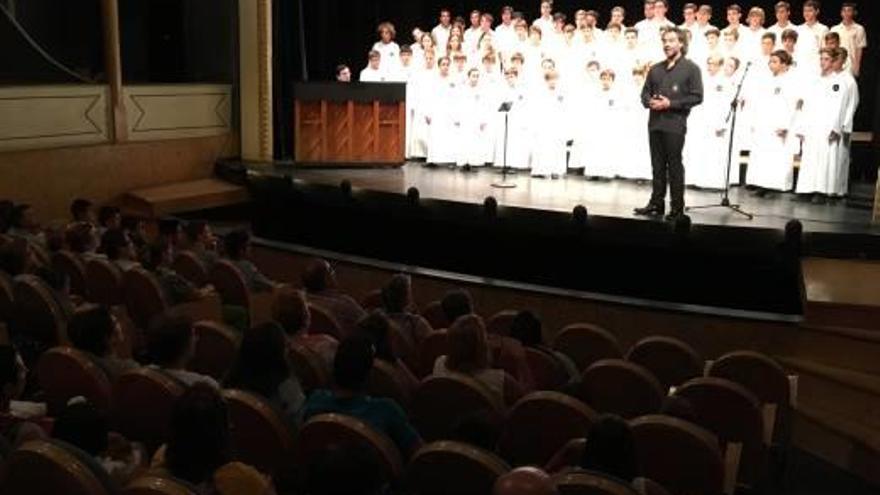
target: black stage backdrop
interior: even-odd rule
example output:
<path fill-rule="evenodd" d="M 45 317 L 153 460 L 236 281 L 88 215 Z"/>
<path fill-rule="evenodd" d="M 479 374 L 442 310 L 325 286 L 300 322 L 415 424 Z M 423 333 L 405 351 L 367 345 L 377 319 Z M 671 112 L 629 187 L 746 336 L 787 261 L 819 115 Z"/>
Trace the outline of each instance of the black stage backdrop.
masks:
<path fill-rule="evenodd" d="M 290 125 L 292 101 L 291 81 L 332 79 L 335 66 L 341 63 L 349 65 L 355 78 L 366 63 L 366 54 L 376 40 L 375 26 L 386 20 L 393 22 L 396 28 L 398 43 L 411 43 L 411 32 L 414 27 L 429 29 L 436 25 L 439 9 L 446 6 L 456 15 L 466 17 L 472 8 L 493 13 L 497 21 L 501 6 L 510 5 L 532 19 L 538 16 L 539 0 L 275 0 L 275 57 L 277 78 L 276 107 L 276 154 L 278 158 L 289 158 L 292 153 Z M 860 79 L 862 102 L 857 120 L 857 130 L 873 130 L 880 135 L 880 112 L 874 112 L 880 87 L 877 82 L 878 40 L 880 24 L 876 19 L 880 11 L 875 0 L 863 0 L 858 2 L 860 12 L 857 19 L 867 29 L 869 47 L 863 58 L 863 70 Z M 572 20 L 576 9 L 593 9 L 600 13 L 599 26 L 607 24 L 612 6 L 621 5 L 627 10 L 627 25 L 642 19 L 643 0 L 590 1 L 580 0 L 556 0 L 554 10 L 563 12 Z M 829 27 L 839 23 L 840 6 L 845 0 L 826 0 L 821 2 L 820 20 Z M 726 25 L 725 7 L 735 1 L 710 0 L 693 2 L 711 4 L 714 10 L 713 24 L 720 27 Z M 767 27 L 774 23 L 772 0 L 749 1 L 738 2 L 746 11 L 753 6 L 762 6 L 767 14 Z M 686 1 L 671 1 L 668 16 L 678 24 L 681 20 L 681 9 Z M 802 1 L 790 1 L 793 6 L 792 21 L 802 23 Z"/>

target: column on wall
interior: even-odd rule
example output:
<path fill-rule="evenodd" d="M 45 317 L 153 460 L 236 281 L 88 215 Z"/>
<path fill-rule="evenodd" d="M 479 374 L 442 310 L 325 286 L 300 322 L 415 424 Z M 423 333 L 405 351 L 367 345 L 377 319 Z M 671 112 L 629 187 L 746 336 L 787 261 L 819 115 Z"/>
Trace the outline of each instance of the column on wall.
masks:
<path fill-rule="evenodd" d="M 101 0 L 105 66 L 109 88 L 109 113 L 111 117 L 110 136 L 113 142 L 124 142 L 128 140 L 127 116 L 123 98 L 119 20 L 118 0 Z"/>
<path fill-rule="evenodd" d="M 240 82 L 240 120 L 241 152 L 243 160 L 268 163 L 273 160 L 272 72 L 272 26 L 271 22 L 272 0 L 239 0 Z"/>

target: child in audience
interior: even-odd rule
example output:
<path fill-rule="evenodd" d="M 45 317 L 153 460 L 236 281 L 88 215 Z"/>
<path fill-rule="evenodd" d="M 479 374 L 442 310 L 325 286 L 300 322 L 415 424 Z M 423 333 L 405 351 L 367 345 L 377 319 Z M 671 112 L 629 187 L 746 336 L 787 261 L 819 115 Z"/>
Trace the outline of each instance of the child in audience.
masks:
<path fill-rule="evenodd" d="M 104 233 L 101 239 L 101 250 L 108 259 L 118 268 L 124 273 L 130 270 L 141 266 L 138 260 L 136 249 L 126 232 L 121 229 L 111 229 Z"/>
<path fill-rule="evenodd" d="M 246 231 L 240 230 L 229 233 L 225 238 L 225 242 L 226 254 L 241 272 L 245 279 L 246 284 L 249 290 L 253 292 L 264 292 L 271 291 L 282 285 L 270 279 L 261 272 L 250 260 L 251 245 L 250 234 Z"/>
<path fill-rule="evenodd" d="M 186 369 L 195 352 L 195 336 L 191 320 L 187 317 L 182 315 L 164 314 L 154 319 L 147 334 L 148 353 L 154 367 L 163 371 L 186 386 L 191 386 L 197 383 L 203 383 L 215 388 L 219 388 L 219 384 L 212 377 L 194 372 Z"/>
<path fill-rule="evenodd" d="M 130 353 L 130 349 L 125 352 L 126 343 L 119 322 L 106 306 L 86 305 L 76 311 L 68 324 L 67 333 L 74 347 L 91 355 L 95 362 L 100 365 L 107 375 L 111 383 L 123 373 L 140 366 L 134 359 L 120 357 L 120 353 Z"/>
<path fill-rule="evenodd" d="M 217 250 L 217 238 L 213 233 L 211 227 L 206 222 L 200 221 L 192 221 L 187 224 L 185 231 L 189 250 L 193 252 L 209 273 L 219 258 Z"/>

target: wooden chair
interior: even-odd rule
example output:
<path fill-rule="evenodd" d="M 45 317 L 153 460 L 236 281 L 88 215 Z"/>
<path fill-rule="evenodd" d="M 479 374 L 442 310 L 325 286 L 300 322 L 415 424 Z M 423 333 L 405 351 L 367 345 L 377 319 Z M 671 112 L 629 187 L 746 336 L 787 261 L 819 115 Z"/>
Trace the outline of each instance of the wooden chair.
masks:
<path fill-rule="evenodd" d="M 486 324 L 487 333 L 506 337 L 510 335 L 510 328 L 514 319 L 518 313 L 518 311 L 512 310 L 503 310 L 490 317 Z"/>
<path fill-rule="evenodd" d="M 88 298 L 92 302 L 110 307 L 124 304 L 123 277 L 122 271 L 114 264 L 110 261 L 101 259 L 94 259 L 86 263 L 86 278 Z"/>
<path fill-rule="evenodd" d="M 630 422 L 635 440 L 640 474 L 657 482 L 674 495 L 716 495 L 722 493 L 724 473 L 723 461 L 716 437 L 708 431 L 694 424 L 672 417 L 657 415 L 638 417 Z"/>
<path fill-rule="evenodd" d="M 152 450 L 164 443 L 167 439 L 174 403 L 185 391 L 184 385 L 160 370 L 143 367 L 123 373 L 114 384 L 111 416 L 114 429 L 130 440 L 142 442 Z"/>
<path fill-rule="evenodd" d="M 704 361 L 694 349 L 686 343 L 674 338 L 662 336 L 653 336 L 640 340 L 630 350 L 627 356 L 627 360 L 640 365 L 649 370 L 660 382 L 664 391 L 668 391 L 670 387 L 677 386 L 692 378 L 702 376 L 704 368 Z"/>
<path fill-rule="evenodd" d="M 500 422 L 504 416 L 504 408 L 499 398 L 495 397 L 487 388 L 470 376 L 456 373 L 442 376 L 431 376 L 423 380 L 414 394 L 410 409 L 412 422 L 426 441 L 446 439 L 455 425 L 462 416 L 483 411 L 488 412 L 491 418 Z"/>
<path fill-rule="evenodd" d="M 56 414 L 62 410 L 70 399 L 77 396 L 83 396 L 102 411 L 109 411 L 111 399 L 111 383 L 105 372 L 86 354 L 76 349 L 68 347 L 56 347 L 43 353 L 38 362 L 37 371 L 37 376 L 40 387 L 45 394 L 45 398 L 51 414 Z"/>
<path fill-rule="evenodd" d="M 765 434 L 775 445 L 785 449 L 789 443 L 792 415 L 790 382 L 785 371 L 776 361 L 765 355 L 750 351 L 737 351 L 724 355 L 712 363 L 707 374 L 714 377 L 723 378 L 740 384 L 754 394 L 764 407 L 765 423 Z"/>
<path fill-rule="evenodd" d="M 419 344 L 418 355 L 419 365 L 416 372 L 419 377 L 426 377 L 432 373 L 436 359 L 448 353 L 448 342 L 447 331 L 444 329 L 434 331 L 430 334 Z"/>
<path fill-rule="evenodd" d="M 537 390 L 557 390 L 569 381 L 569 374 L 557 358 L 555 358 L 548 353 L 537 349 L 526 347 L 525 352 L 526 360 L 532 375 Z"/>
<path fill-rule="evenodd" d="M 83 298 L 88 299 L 86 268 L 85 264 L 81 257 L 74 253 L 62 250 L 54 253 L 51 257 L 51 263 L 53 268 L 58 271 L 67 275 L 69 279 L 71 294 L 79 296 Z"/>
<path fill-rule="evenodd" d="M 272 307 L 275 297 L 274 290 L 263 292 L 254 292 L 250 291 L 243 276 L 240 271 L 230 260 L 218 260 L 210 274 L 210 280 L 219 293 L 225 304 L 240 306 L 248 310 L 251 326 L 255 326 L 272 320 Z"/>
<path fill-rule="evenodd" d="M 331 447 L 341 447 L 352 446 L 363 450 L 372 454 L 381 468 L 384 479 L 390 481 L 401 479 L 404 467 L 400 452 L 395 445 L 389 438 L 358 419 L 338 414 L 323 414 L 312 417 L 304 424 L 300 430 L 295 447 L 296 466 L 305 466 L 307 460 L 316 453 Z"/>
<path fill-rule="evenodd" d="M 300 343 L 292 342 L 289 346 L 291 365 L 305 393 L 307 393 L 313 390 L 326 387 L 331 383 L 331 379 L 327 370 L 320 357 L 310 349 Z"/>
<path fill-rule="evenodd" d="M 172 267 L 177 273 L 198 287 L 203 287 L 209 283 L 209 276 L 208 269 L 195 253 L 186 249 L 177 253 L 173 262 Z"/>
<path fill-rule="evenodd" d="M 714 433 L 718 438 L 725 457 L 727 470 L 727 479 L 726 493 L 732 493 L 737 480 L 743 485 L 753 488 L 760 486 L 766 473 L 767 459 L 767 451 L 763 442 L 763 421 L 760 402 L 753 394 L 739 384 L 725 379 L 710 377 L 692 379 L 676 389 L 676 395 L 686 398 L 694 408 L 696 415 L 696 423 Z"/>
<path fill-rule="evenodd" d="M 232 328 L 219 322 L 203 320 L 195 323 L 193 328 L 197 338 L 195 352 L 188 366 L 192 370 L 212 377 L 220 381 L 224 379 L 230 370 L 237 356 L 240 339 L 239 334 Z"/>
<path fill-rule="evenodd" d="M 452 324 L 448 320 L 442 308 L 440 301 L 433 301 L 426 306 L 422 312 L 422 315 L 434 329 L 448 328 Z"/>
<path fill-rule="evenodd" d="M 324 334 L 329 335 L 339 340 L 342 335 L 341 327 L 334 316 L 328 311 L 322 307 L 309 302 L 308 306 L 311 318 L 308 333 L 313 334 Z"/>
<path fill-rule="evenodd" d="M 383 307 L 382 291 L 379 289 L 368 292 L 360 302 L 361 306 L 365 311 L 369 311 L 374 309 L 378 309 Z"/>
<path fill-rule="evenodd" d="M 151 474 L 137 478 L 129 483 L 125 488 L 120 491 L 121 495 L 198 495 L 199 493 L 196 488 L 185 482 L 168 477 L 163 477 Z"/>
<path fill-rule="evenodd" d="M 518 401 L 509 412 L 499 441 L 498 450 L 502 457 L 515 466 L 530 465 L 544 466 L 569 440 L 585 437 L 597 416 L 595 412 L 577 399 L 558 392 L 542 391 L 529 394 Z"/>
<path fill-rule="evenodd" d="M 9 275 L 2 271 L 0 271 L 0 321 L 9 322 L 14 315 L 14 281 Z"/>
<path fill-rule="evenodd" d="M 583 371 L 597 361 L 604 359 L 618 359 L 623 357 L 620 346 L 616 338 L 608 331 L 600 327 L 589 324 L 574 324 L 566 327 L 557 335 L 552 344 L 552 348 L 569 356 L 574 362 L 579 370 Z"/>
<path fill-rule="evenodd" d="M 656 413 L 660 410 L 665 394 L 659 382 L 648 370 L 636 364 L 619 359 L 610 359 L 597 361 L 583 373 L 578 395 L 598 412 L 613 413 L 628 419 L 643 415 Z"/>
<path fill-rule="evenodd" d="M 378 359 L 374 359 L 372 368 L 367 381 L 366 388 L 368 395 L 376 397 L 385 397 L 393 400 L 404 409 L 407 409 L 410 403 L 413 391 L 408 388 L 399 380 L 397 372 L 392 365 L 384 361 Z"/>
<path fill-rule="evenodd" d="M 223 395 L 227 402 L 230 416 L 232 439 L 237 459 L 255 467 L 264 473 L 271 474 L 278 472 L 291 461 L 293 450 L 293 437 L 283 418 L 262 398 L 254 394 L 239 390 L 224 390 Z"/>
<path fill-rule="evenodd" d="M 32 339 L 49 346 L 64 344 L 68 342 L 66 331 L 66 316 L 54 296 L 50 287 L 41 279 L 33 275 L 21 275 L 15 278 L 13 293 L 16 306 L 18 322 L 22 332 Z"/>
<path fill-rule="evenodd" d="M 559 495 L 639 495 L 638 491 L 631 485 L 621 480 L 601 473 L 579 469 L 566 470 L 552 477 Z"/>
<path fill-rule="evenodd" d="M 134 268 L 125 273 L 123 279 L 125 303 L 130 316 L 137 326 L 143 329 L 148 328 L 151 321 L 155 316 L 167 311 L 184 314 L 195 320 L 201 320 L 222 321 L 222 310 L 219 297 L 213 296 L 186 303 L 173 306 L 167 301 L 158 280 L 153 274 L 138 268 Z"/>
<path fill-rule="evenodd" d="M 111 495 L 115 492 L 109 477 L 100 465 L 86 453 L 71 445 L 55 440 L 33 440 L 23 444 L 11 454 L 7 464 L 7 475 L 1 491 L 8 494 L 53 495 L 57 494 L 72 495 Z"/>
<path fill-rule="evenodd" d="M 415 453 L 407 469 L 406 484 L 411 491 L 420 495 L 444 495 L 454 493 L 458 495 L 483 495 L 490 494 L 497 478 L 510 471 L 510 466 L 494 454 L 468 444 L 450 441 L 440 441 L 425 445 Z"/>

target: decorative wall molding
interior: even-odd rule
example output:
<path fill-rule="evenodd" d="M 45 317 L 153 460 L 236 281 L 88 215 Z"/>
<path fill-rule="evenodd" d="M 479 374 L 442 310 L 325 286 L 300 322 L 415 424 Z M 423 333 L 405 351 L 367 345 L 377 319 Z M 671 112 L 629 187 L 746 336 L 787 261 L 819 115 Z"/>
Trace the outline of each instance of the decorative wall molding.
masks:
<path fill-rule="evenodd" d="M 226 134 L 231 131 L 231 85 L 196 84 L 185 85 L 146 85 L 124 86 L 123 94 L 128 126 L 128 138 L 132 141 L 144 141 L 201 137 Z"/>
<path fill-rule="evenodd" d="M 100 85 L 55 85 L 47 86 L 0 87 L 0 151 L 12 150 L 48 148 L 109 142 L 108 119 L 108 87 Z"/>

